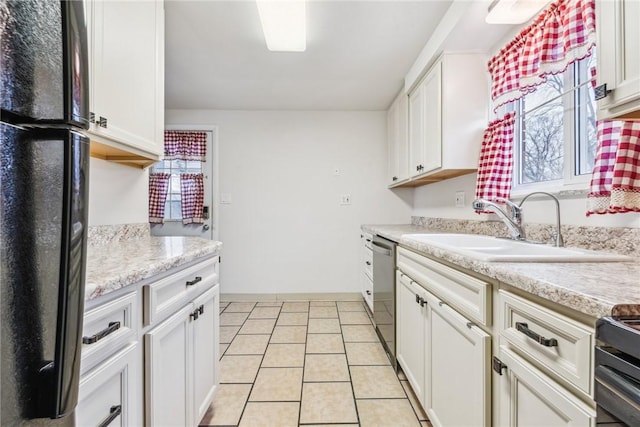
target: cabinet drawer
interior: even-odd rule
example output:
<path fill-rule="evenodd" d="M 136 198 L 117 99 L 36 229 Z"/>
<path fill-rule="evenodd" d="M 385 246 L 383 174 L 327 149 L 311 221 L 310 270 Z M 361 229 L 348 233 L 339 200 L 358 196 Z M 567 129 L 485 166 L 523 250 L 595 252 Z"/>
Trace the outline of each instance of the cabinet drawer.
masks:
<path fill-rule="evenodd" d="M 135 291 L 92 309 L 85 313 L 83 324 L 83 341 L 81 353 L 81 373 L 83 374 L 127 345 L 136 341 L 136 332 L 138 319 L 136 293 Z"/>
<path fill-rule="evenodd" d="M 373 281 L 369 276 L 365 274 L 363 278 L 363 297 L 370 309 L 373 313 L 374 302 L 373 297 Z"/>
<path fill-rule="evenodd" d="M 398 254 L 397 265 L 400 270 L 426 289 L 434 294 L 472 320 L 485 325 L 491 325 L 491 284 L 476 278 L 403 248 L 398 248 Z"/>
<path fill-rule="evenodd" d="M 219 282 L 218 269 L 218 256 L 192 266 L 170 275 L 158 281 L 144 286 L 143 291 L 144 322 L 145 326 L 149 325 L 174 313 L 183 306 L 208 289 L 214 286 Z"/>
<path fill-rule="evenodd" d="M 365 246 L 363 250 L 364 255 L 363 260 L 365 274 L 370 278 L 368 279 L 373 280 L 373 268 L 372 270 L 373 262 L 373 254 L 371 249 Z"/>
<path fill-rule="evenodd" d="M 135 425 L 139 424 L 134 400 L 137 395 L 138 364 L 142 361 L 137 352 L 138 346 L 135 342 L 102 364 L 98 368 L 81 378 L 79 389 L 79 400 L 76 410 L 76 421 L 78 426 L 92 426 L 101 425 L 108 423 L 109 427 Z"/>
<path fill-rule="evenodd" d="M 501 335 L 507 343 L 533 365 L 554 374 L 588 395 L 592 396 L 592 366 L 594 342 L 594 330 L 573 320 L 546 308 L 517 296 L 504 290 L 499 290 L 500 330 Z"/>

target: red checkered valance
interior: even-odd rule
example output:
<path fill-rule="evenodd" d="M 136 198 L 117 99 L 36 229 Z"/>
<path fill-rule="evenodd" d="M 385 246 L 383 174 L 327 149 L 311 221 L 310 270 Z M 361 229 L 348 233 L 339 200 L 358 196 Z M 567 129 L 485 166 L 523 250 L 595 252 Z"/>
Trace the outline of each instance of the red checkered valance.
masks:
<path fill-rule="evenodd" d="M 591 182 L 590 192 L 587 200 L 588 206 L 587 215 L 596 214 L 640 212 L 640 122 L 603 120 L 598 123 L 598 147 Z"/>
<path fill-rule="evenodd" d="M 595 23 L 595 0 L 557 0 L 549 6 L 535 19 L 533 23 L 524 29 L 494 57 L 489 61 L 488 66 L 492 82 L 491 94 L 495 109 L 502 105 L 520 98 L 545 82 L 548 75 L 562 73 L 575 61 L 589 56 L 596 40 Z"/>
<path fill-rule="evenodd" d="M 149 223 L 164 223 L 165 202 L 167 197 L 170 175 L 169 173 L 149 173 Z"/>
<path fill-rule="evenodd" d="M 185 173 L 180 174 L 181 194 L 181 204 L 183 224 L 188 224 L 195 223 L 199 224 L 204 223 L 203 213 L 204 197 L 204 178 L 202 173 Z"/>
<path fill-rule="evenodd" d="M 206 146 L 207 136 L 206 132 L 190 131 L 165 131 L 164 138 L 164 148 L 165 160 L 189 160 L 206 161 Z"/>
<path fill-rule="evenodd" d="M 476 197 L 495 202 L 497 198 L 509 199 L 512 180 L 513 146 L 515 119 L 515 112 L 510 112 L 501 119 L 491 122 L 485 131 L 483 137 L 478 168 L 476 190 Z"/>

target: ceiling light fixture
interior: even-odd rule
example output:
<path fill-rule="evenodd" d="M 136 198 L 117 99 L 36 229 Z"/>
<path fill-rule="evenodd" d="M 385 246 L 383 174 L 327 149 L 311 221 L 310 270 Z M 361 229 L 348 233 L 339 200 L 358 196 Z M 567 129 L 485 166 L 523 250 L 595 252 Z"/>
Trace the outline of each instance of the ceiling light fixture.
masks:
<path fill-rule="evenodd" d="M 286 51 L 301 52 L 306 50 L 306 9 L 304 0 L 256 0 L 263 31 L 268 49 L 271 51 Z"/>
<path fill-rule="evenodd" d="M 485 19 L 488 24 L 522 24 L 528 21 L 542 9 L 550 0 L 494 0 L 489 6 L 488 10 L 489 12 Z"/>

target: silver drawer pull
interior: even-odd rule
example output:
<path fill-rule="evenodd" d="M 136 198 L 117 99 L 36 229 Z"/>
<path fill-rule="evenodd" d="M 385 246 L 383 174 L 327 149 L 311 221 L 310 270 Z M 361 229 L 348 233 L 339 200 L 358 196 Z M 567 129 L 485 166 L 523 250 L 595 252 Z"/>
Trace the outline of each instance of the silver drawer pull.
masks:
<path fill-rule="evenodd" d="M 527 323 L 520 322 L 516 322 L 516 329 L 535 341 L 540 344 L 547 347 L 553 347 L 558 346 L 558 341 L 554 338 L 546 338 L 529 329 Z"/>
<path fill-rule="evenodd" d="M 106 427 L 112 423 L 122 412 L 122 407 L 121 405 L 111 406 L 109 415 L 103 420 L 98 424 L 98 427 Z"/>
<path fill-rule="evenodd" d="M 89 336 L 84 336 L 82 340 L 83 344 L 93 344 L 119 329 L 122 324 L 118 321 L 114 322 L 110 322 L 107 328 L 99 332 L 92 336 L 88 337 Z"/>

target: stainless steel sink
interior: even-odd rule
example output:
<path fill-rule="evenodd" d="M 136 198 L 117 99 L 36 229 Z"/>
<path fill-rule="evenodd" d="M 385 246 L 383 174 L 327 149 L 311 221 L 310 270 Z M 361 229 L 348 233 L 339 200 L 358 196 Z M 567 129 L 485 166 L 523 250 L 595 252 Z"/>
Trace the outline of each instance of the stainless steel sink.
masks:
<path fill-rule="evenodd" d="M 408 234 L 401 237 L 415 240 L 429 245 L 483 261 L 492 262 L 609 262 L 632 261 L 633 258 L 622 255 L 587 250 L 576 248 L 557 247 L 546 245 L 481 235 L 465 234 Z"/>

